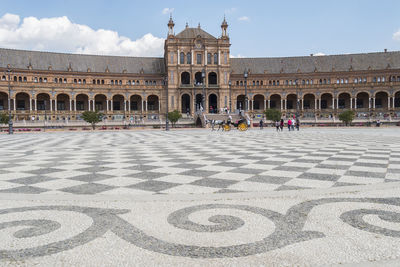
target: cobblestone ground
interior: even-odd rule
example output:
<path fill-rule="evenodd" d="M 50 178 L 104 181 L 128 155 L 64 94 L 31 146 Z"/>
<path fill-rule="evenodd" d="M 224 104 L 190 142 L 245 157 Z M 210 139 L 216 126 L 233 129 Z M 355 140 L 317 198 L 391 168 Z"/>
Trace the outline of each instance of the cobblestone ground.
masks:
<path fill-rule="evenodd" d="M 152 265 L 245 265 L 300 266 L 334 264 L 387 265 L 400 264 L 400 131 L 396 128 L 323 129 L 308 128 L 293 132 L 277 132 L 269 127 L 262 131 L 255 129 L 245 132 L 222 132 L 206 130 L 100 132 L 70 132 L 6 135 L 0 135 L 0 248 L 0 264 L 33 265 L 83 265 L 87 266 Z"/>

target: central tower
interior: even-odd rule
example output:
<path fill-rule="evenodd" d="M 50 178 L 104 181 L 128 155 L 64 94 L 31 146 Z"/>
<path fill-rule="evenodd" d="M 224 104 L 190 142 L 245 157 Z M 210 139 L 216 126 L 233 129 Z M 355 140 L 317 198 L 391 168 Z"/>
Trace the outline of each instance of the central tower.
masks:
<path fill-rule="evenodd" d="M 188 113 L 193 114 L 197 112 L 215 113 L 222 108 L 228 107 L 228 94 L 230 75 L 230 41 L 227 32 L 228 25 L 225 19 L 225 17 L 221 25 L 221 36 L 217 38 L 208 33 L 201 28 L 200 23 L 197 27 L 191 28 L 187 23 L 184 30 L 175 35 L 174 30 L 175 25 L 171 16 L 168 25 L 168 36 L 165 42 L 165 54 L 164 54 L 168 78 L 169 106 L 170 110 L 176 109 L 184 114 Z"/>

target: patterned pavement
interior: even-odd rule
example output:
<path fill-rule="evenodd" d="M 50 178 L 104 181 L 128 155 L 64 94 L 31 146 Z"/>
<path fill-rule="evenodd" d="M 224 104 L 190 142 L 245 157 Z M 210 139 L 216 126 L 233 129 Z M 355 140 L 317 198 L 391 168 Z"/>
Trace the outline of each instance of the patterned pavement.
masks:
<path fill-rule="evenodd" d="M 232 131 L 227 133 L 207 130 L 148 131 L 96 132 L 92 133 L 80 132 L 39 133 L 33 134 L 0 135 L 1 148 L 0 159 L 0 193 L 47 194 L 125 194 L 132 195 L 155 194 L 200 194 L 292 190 L 310 188 L 325 188 L 352 185 L 375 184 L 400 181 L 400 151 L 399 132 L 397 128 L 381 129 L 322 129 L 306 128 L 298 132 L 276 132 L 269 127 L 262 131 L 255 129 L 244 132 Z"/>

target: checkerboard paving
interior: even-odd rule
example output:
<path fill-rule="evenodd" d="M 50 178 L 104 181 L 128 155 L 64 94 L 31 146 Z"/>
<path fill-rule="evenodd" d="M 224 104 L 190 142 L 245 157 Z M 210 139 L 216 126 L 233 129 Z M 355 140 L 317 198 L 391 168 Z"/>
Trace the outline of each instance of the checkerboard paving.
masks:
<path fill-rule="evenodd" d="M 0 135 L 1 148 L 0 159 L 0 193 L 60 194 L 190 194 L 292 190 L 308 188 L 326 188 L 339 186 L 371 184 L 400 181 L 400 132 L 396 129 L 326 129 L 310 128 L 295 132 L 276 132 L 269 127 L 262 131 L 256 129 L 245 132 L 214 132 L 207 130 L 153 131 L 97 132 L 90 133 L 74 132 Z"/>

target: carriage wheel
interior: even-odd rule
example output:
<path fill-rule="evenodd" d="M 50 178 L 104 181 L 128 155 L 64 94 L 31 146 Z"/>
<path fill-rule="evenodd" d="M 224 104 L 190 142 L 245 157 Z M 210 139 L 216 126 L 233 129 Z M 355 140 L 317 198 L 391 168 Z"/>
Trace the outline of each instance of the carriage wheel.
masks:
<path fill-rule="evenodd" d="M 225 126 L 224 124 L 224 131 L 230 131 L 231 129 L 230 125 L 226 124 Z"/>
<path fill-rule="evenodd" d="M 247 127 L 246 123 L 241 123 L 238 125 L 238 129 L 241 131 L 246 131 L 248 127 Z"/>

